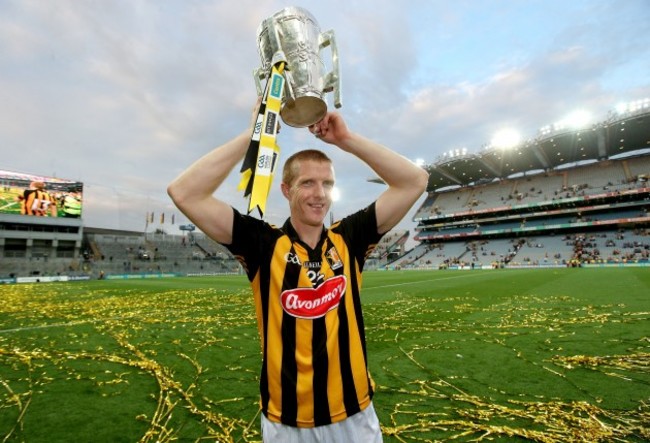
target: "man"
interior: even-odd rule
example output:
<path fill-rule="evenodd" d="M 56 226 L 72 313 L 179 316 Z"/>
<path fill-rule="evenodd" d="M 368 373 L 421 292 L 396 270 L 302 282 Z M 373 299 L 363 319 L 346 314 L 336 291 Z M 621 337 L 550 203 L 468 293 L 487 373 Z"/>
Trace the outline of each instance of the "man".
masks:
<path fill-rule="evenodd" d="M 382 442 L 378 419 L 371 402 L 374 386 L 367 368 L 365 337 L 359 294 L 364 261 L 381 237 L 399 222 L 425 190 L 428 178 L 424 170 L 400 155 L 351 131 L 338 113 L 330 113 L 308 129 L 318 138 L 355 156 L 372 168 L 389 185 L 374 203 L 325 229 L 324 221 L 331 204 L 331 193 L 335 180 L 332 162 L 323 152 L 315 150 L 300 151 L 286 160 L 280 189 L 289 202 L 290 217 L 281 228 L 240 213 L 213 194 L 246 153 L 257 112 L 254 111 L 250 129 L 199 159 L 169 185 L 168 192 L 179 209 L 207 235 L 226 246 L 242 262 L 253 289 L 263 356 L 260 384 L 263 441 L 268 442 Z"/>
<path fill-rule="evenodd" d="M 46 191 L 44 182 L 38 181 L 34 181 L 30 183 L 30 187 L 23 192 L 23 195 L 18 197 L 18 200 L 21 201 L 21 214 L 25 215 L 57 217 L 57 212 L 56 199 Z"/>

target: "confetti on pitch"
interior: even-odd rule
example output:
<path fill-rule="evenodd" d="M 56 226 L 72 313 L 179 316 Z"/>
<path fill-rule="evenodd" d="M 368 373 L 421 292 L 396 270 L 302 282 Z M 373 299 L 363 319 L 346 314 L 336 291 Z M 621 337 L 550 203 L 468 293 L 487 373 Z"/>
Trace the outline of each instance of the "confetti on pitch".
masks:
<path fill-rule="evenodd" d="M 54 385 L 64 384 L 72 395 L 92 395 L 97 401 L 127 398 L 135 388 L 145 394 L 145 399 L 123 408 L 130 411 L 128 419 L 142 426 L 142 432 L 132 439 L 142 442 L 203 441 L 238 442 L 260 442 L 257 389 L 260 354 L 252 302 L 248 291 L 228 293 L 215 289 L 169 290 L 159 293 L 98 291 L 89 284 L 74 297 L 66 296 L 58 285 L 5 286 L 0 314 L 0 435 L 3 442 L 30 441 L 29 419 Z M 365 306 L 372 373 L 379 381 L 375 405 L 381 417 L 385 440 L 415 443 L 439 441 L 507 441 L 512 438 L 543 443 L 650 441 L 650 399 L 627 409 L 607 409 L 600 398 L 564 399 L 545 394 L 509 394 L 507 385 L 497 379 L 484 380 L 465 370 L 476 359 L 471 350 L 500 352 L 511 363 L 516 363 L 558 382 L 569 384 L 572 371 L 587 370 L 596 376 L 646 385 L 650 358 L 648 338 L 629 343 L 629 352 L 609 355 L 568 355 L 563 349 L 573 338 L 577 328 L 647 321 L 649 313 L 639 313 L 633 318 L 613 315 L 611 307 L 587 307 L 556 312 L 546 305 L 571 301 L 569 297 L 543 298 L 519 296 L 498 305 L 485 305 L 470 295 L 422 301 L 397 292 L 389 301 Z M 531 339 L 551 357 L 539 360 L 518 344 L 522 338 Z M 108 410 L 100 423 L 115 421 Z M 481 395 L 464 386 L 480 386 Z"/>

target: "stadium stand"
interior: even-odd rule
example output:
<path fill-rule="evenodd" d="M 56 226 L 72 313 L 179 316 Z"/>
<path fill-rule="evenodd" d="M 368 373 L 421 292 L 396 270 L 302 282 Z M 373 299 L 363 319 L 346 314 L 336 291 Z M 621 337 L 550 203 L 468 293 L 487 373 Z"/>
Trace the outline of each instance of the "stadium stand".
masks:
<path fill-rule="evenodd" d="M 49 277 L 85 278 L 122 278 L 146 275 L 203 275 L 241 273 L 241 267 L 234 257 L 222 246 L 210 240 L 202 234 L 192 233 L 181 235 L 174 235 L 91 228 L 71 234 L 79 237 L 77 242 L 73 244 L 61 240 L 39 239 L 39 235 L 61 237 L 60 231 L 48 229 L 37 229 L 45 223 L 58 219 L 30 220 L 23 230 L 15 231 L 16 226 L 0 220 L 0 231 L 4 244 L 1 250 L 0 271 L 0 280 L 8 282 L 18 277 L 25 277 L 32 281 L 42 281 Z M 13 232 L 19 232 L 21 238 L 11 238 Z"/>
<path fill-rule="evenodd" d="M 569 266 L 619 264 L 647 265 L 650 246 L 650 186 L 650 106 L 646 99 L 641 105 L 629 108 L 624 113 L 611 113 L 605 121 L 580 129 L 545 129 L 536 137 L 509 149 L 489 147 L 479 154 L 458 153 L 444 156 L 426 167 L 430 174 L 427 197 L 413 219 L 418 223 L 415 239 L 421 243 L 403 256 L 385 265 L 385 269 L 432 268 L 474 268 L 540 266 Z"/>
<path fill-rule="evenodd" d="M 366 269 L 474 269 L 481 268 L 604 265 L 650 265 L 650 100 L 645 100 L 618 113 L 612 112 L 604 121 L 582 129 L 544 128 L 537 136 L 508 149 L 489 146 L 478 153 L 456 152 L 444 155 L 425 167 L 430 175 L 426 199 L 414 215 L 416 246 L 408 251 L 406 245 L 411 233 L 407 230 L 396 230 L 385 235 L 366 263 Z M 184 275 L 242 273 L 240 265 L 225 248 L 199 233 L 185 232 L 181 235 L 110 230 L 85 227 L 81 218 L 53 217 L 26 217 L 16 214 L 0 213 L 0 282 L 14 282 L 20 276 L 36 281 L 47 276 L 65 276 L 71 278 L 122 278 L 152 275 Z M 11 183 L 7 182 L 5 191 L 13 198 Z"/>
<path fill-rule="evenodd" d="M 183 235 L 170 235 L 162 232 L 145 234 L 125 231 L 115 231 L 90 228 L 86 230 L 83 256 L 86 264 L 91 267 L 95 275 L 101 274 L 106 276 L 139 273 L 148 273 L 179 274 L 186 275 L 240 273 L 241 269 L 235 258 L 222 246 L 201 234 L 191 232 Z"/>
<path fill-rule="evenodd" d="M 83 226 L 80 219 L 62 217 L 58 218 L 25 216 L 13 214 L 0 214 L 0 282 L 4 279 L 12 279 L 18 276 L 30 276 L 36 278 L 43 275 L 68 275 L 75 276 L 83 274 L 83 270 L 77 258 L 81 246 L 83 233 Z"/>
<path fill-rule="evenodd" d="M 370 255 L 365 265 L 365 269 L 377 269 L 382 267 L 397 258 L 403 255 L 405 251 L 405 244 L 409 237 L 410 231 L 408 230 L 394 230 L 385 234 Z"/>

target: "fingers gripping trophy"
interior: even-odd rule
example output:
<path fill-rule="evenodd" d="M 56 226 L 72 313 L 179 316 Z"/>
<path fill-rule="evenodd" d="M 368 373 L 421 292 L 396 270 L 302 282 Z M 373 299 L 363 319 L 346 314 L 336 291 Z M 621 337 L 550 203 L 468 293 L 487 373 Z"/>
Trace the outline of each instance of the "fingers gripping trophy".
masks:
<path fill-rule="evenodd" d="M 248 213 L 257 207 L 262 218 L 279 152 L 276 142 L 278 116 L 286 125 L 294 127 L 307 127 L 321 120 L 327 113 L 326 93 L 333 92 L 335 108 L 341 108 L 341 95 L 338 52 L 333 29 L 322 33 L 316 20 L 306 9 L 298 7 L 286 7 L 263 21 L 257 29 L 257 43 L 262 65 L 254 70 L 253 74 L 258 94 L 262 96 L 262 101 L 248 151 L 241 169 L 242 177 L 239 190 L 245 189 L 245 197 L 250 196 Z M 331 54 L 331 71 L 327 72 L 320 52 L 328 47 Z M 262 90 L 262 80 L 266 80 L 266 87 Z"/>

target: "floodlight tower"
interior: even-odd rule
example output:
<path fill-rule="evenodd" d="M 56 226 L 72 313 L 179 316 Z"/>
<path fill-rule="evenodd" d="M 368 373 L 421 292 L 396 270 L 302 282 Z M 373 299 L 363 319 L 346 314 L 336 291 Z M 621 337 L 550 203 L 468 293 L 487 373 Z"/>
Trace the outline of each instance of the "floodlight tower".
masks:
<path fill-rule="evenodd" d="M 521 137 L 519 133 L 513 129 L 503 129 L 495 134 L 491 141 L 491 145 L 494 147 L 504 149 L 509 149 L 514 147 L 518 145 L 521 141 Z"/>
<path fill-rule="evenodd" d="M 330 208 L 330 227 L 334 222 L 334 215 L 332 207 L 333 207 L 333 203 L 334 203 L 340 200 L 341 196 L 340 190 L 338 187 L 334 186 L 332 189 L 331 194 L 332 205 Z"/>

